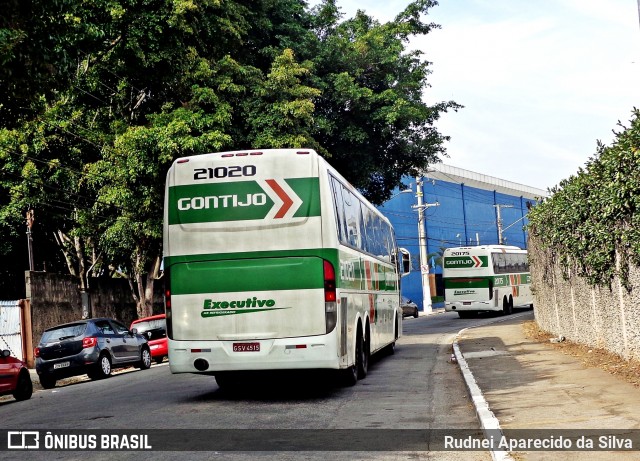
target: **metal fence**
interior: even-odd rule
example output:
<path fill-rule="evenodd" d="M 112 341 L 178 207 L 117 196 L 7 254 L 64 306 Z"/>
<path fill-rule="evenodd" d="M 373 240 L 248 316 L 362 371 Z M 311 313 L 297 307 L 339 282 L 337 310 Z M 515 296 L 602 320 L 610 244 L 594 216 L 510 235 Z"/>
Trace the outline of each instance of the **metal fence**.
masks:
<path fill-rule="evenodd" d="M 13 356 L 19 358 L 23 358 L 22 341 L 22 336 L 21 314 L 20 301 L 0 301 L 0 349 L 9 349 Z"/>

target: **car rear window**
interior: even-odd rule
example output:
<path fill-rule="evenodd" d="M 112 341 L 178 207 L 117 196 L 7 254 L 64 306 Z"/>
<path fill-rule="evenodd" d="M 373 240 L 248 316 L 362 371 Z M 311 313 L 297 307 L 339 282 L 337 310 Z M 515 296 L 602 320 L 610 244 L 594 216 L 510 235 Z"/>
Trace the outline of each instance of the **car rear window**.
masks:
<path fill-rule="evenodd" d="M 87 323 L 80 323 L 76 324 L 66 325 L 62 326 L 53 328 L 44 332 L 40 343 L 45 343 L 49 342 L 56 341 L 73 338 L 84 335 L 87 327 Z"/>
<path fill-rule="evenodd" d="M 133 328 L 137 328 L 138 333 L 142 334 L 148 331 L 153 330 L 166 330 L 166 319 L 155 319 L 153 320 L 148 320 L 140 322 L 133 324 Z"/>

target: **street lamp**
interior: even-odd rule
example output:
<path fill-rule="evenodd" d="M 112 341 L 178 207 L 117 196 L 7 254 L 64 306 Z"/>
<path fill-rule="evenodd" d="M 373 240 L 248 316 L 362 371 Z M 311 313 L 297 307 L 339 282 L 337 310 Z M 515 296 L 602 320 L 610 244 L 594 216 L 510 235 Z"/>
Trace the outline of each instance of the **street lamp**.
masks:
<path fill-rule="evenodd" d="M 391 196 L 389 199 L 390 200 L 402 194 L 409 193 L 413 193 L 413 191 L 409 186 L 408 188 L 401 191 Z"/>

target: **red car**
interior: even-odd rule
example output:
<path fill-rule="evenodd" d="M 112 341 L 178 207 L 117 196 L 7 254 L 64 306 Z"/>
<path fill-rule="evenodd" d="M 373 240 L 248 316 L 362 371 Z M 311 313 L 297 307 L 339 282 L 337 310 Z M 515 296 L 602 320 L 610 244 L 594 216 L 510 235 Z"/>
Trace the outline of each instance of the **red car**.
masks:
<path fill-rule="evenodd" d="M 143 336 L 147 339 L 151 352 L 152 357 L 158 364 L 163 362 L 164 357 L 168 357 L 168 342 L 166 332 L 166 318 L 165 314 L 161 314 L 135 320 L 131 323 L 130 330 L 137 329 L 137 333 Z"/>
<path fill-rule="evenodd" d="M 12 356 L 9 350 L 2 350 L 0 354 L 0 395 L 11 394 L 18 401 L 30 399 L 33 391 L 33 387 L 29 372 L 24 362 Z"/>

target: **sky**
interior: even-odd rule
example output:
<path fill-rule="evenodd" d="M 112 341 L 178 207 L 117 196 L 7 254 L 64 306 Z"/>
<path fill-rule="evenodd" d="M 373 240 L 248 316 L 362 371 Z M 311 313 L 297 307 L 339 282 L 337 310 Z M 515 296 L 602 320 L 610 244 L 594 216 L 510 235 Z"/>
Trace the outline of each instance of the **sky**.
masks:
<path fill-rule="evenodd" d="M 409 48 L 423 51 L 423 58 L 432 64 L 424 99 L 428 103 L 452 100 L 466 107 L 456 112 L 449 111 L 437 122 L 438 131 L 452 138 L 445 145 L 448 154 L 443 163 L 544 190 L 575 174 L 596 152 L 597 140 L 609 146 L 615 141 L 614 130 L 622 131 L 617 122 L 628 126 L 634 107 L 640 107 L 640 24 L 637 0 L 440 0 L 439 4 L 431 9 L 426 20 L 441 25 L 425 36 L 411 38 Z M 408 5 L 409 0 L 337 0 L 346 17 L 352 17 L 359 8 L 381 22 L 391 20 Z"/>

